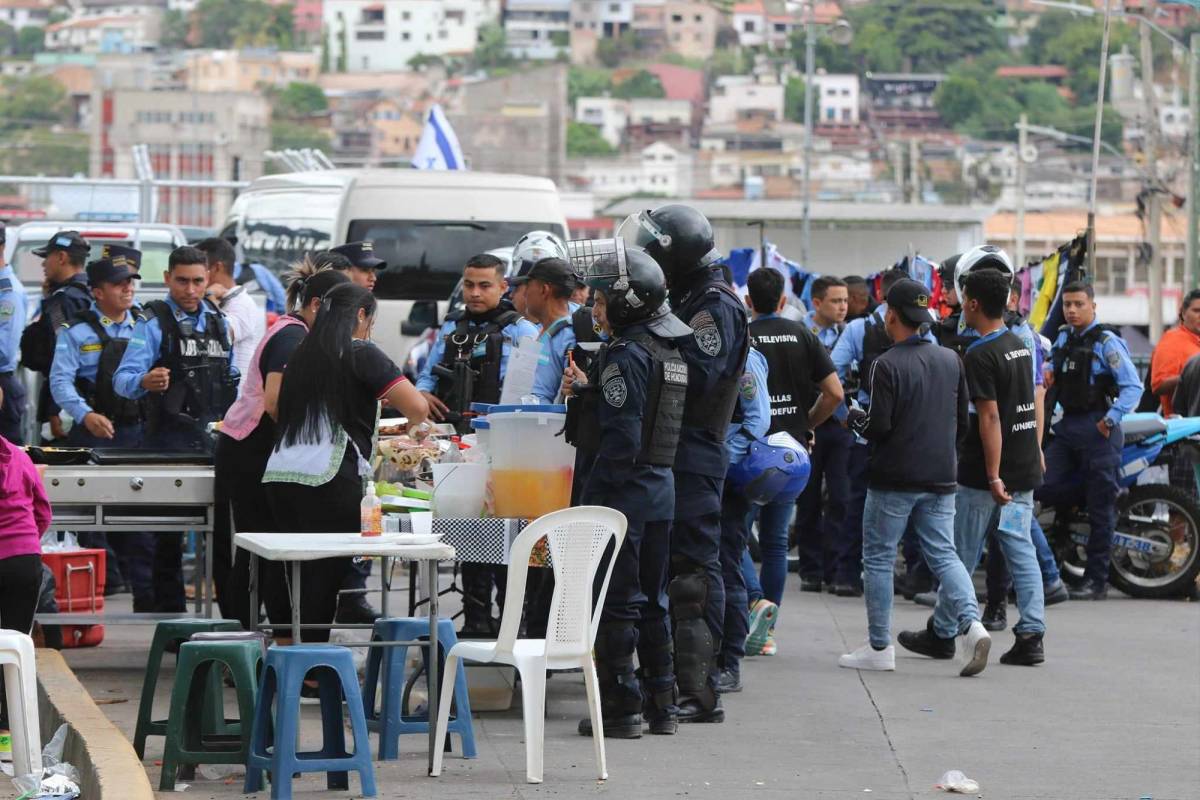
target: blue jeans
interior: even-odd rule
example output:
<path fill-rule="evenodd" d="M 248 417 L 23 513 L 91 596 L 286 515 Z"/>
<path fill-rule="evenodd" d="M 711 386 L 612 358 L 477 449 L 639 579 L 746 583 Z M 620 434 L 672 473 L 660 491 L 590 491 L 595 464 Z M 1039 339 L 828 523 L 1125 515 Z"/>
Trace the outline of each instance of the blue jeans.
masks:
<path fill-rule="evenodd" d="M 954 538 L 957 554 L 969 573 L 978 563 L 989 534 L 994 536 L 1000 552 L 990 554 L 989 558 L 1003 554 L 1013 578 L 1021 620 L 1013 628 L 1015 633 L 1044 634 L 1044 598 L 1041 572 L 1028 528 L 1016 534 L 999 528 L 1001 506 L 996 503 L 990 492 L 959 485 L 955 500 Z M 957 632 L 956 621 L 947 604 L 943 602 L 943 585 L 933 617 L 933 629 L 937 635 L 948 638 Z M 1032 515 L 1032 491 L 1012 492 L 1012 503 L 1027 507 Z"/>
<path fill-rule="evenodd" d="M 863 564 L 865 575 L 864 587 L 868 618 L 869 640 L 874 647 L 890 646 L 890 627 L 893 598 L 893 583 L 897 546 L 911 519 L 924 559 L 941 584 L 940 596 L 948 602 L 948 611 L 956 623 L 949 636 L 957 635 L 979 619 L 979 610 L 970 576 L 953 548 L 955 495 L 870 489 L 866 494 L 863 516 Z"/>
<path fill-rule="evenodd" d="M 1059 568 L 1054 554 L 1044 533 L 1035 515 L 1032 519 L 1030 531 L 1042 575 L 1042 579 L 1045 586 L 1050 586 L 1058 582 L 1061 578 Z"/>
<path fill-rule="evenodd" d="M 795 507 L 794 502 L 771 503 L 752 509 L 749 525 L 757 517 L 759 542 L 761 557 L 761 575 L 757 574 L 748 550 L 743 555 L 743 571 L 751 604 L 759 599 L 764 598 L 777 605 L 781 604 L 787 576 L 788 529 Z"/>

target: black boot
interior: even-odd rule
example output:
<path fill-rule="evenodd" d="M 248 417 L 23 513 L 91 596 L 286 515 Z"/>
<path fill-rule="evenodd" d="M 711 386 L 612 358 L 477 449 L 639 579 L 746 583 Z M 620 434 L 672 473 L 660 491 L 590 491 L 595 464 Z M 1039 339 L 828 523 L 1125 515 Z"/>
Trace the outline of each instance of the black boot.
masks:
<path fill-rule="evenodd" d="M 1069 598 L 1074 601 L 1081 600 L 1101 601 L 1107 599 L 1107 587 L 1106 582 L 1093 579 L 1085 579 L 1083 583 L 1078 586 L 1069 589 Z"/>
<path fill-rule="evenodd" d="M 602 622 L 597 633 L 594 650 L 599 685 L 603 731 L 605 738 L 635 739 L 642 737 L 642 689 L 634 670 L 633 659 L 637 641 L 637 630 L 630 621 Z M 580 721 L 578 728 L 580 735 L 589 736 L 593 734 L 592 720 L 588 718 Z"/>
<path fill-rule="evenodd" d="M 917 632 L 906 631 L 899 634 L 898 641 L 905 649 L 918 654 L 941 660 L 953 659 L 955 652 L 955 639 L 939 637 L 933 630 L 933 620 L 930 616 L 925 630 Z"/>
<path fill-rule="evenodd" d="M 640 668 L 638 672 L 644 695 L 643 714 L 652 735 L 674 735 L 678 728 L 678 700 L 673 660 L 673 645 L 669 627 L 664 619 L 643 621 L 638 627 L 639 633 L 637 651 Z"/>
<path fill-rule="evenodd" d="M 337 622 L 347 624 L 372 624 L 380 617 L 380 613 L 367 601 L 365 592 L 354 592 L 340 595 L 335 618 Z"/>
<path fill-rule="evenodd" d="M 696 572 L 677 575 L 668 586 L 673 624 L 675 668 L 679 690 L 679 722 L 722 722 L 724 718 L 713 677 L 719 642 L 703 617 L 709 589 L 706 575 Z"/>
<path fill-rule="evenodd" d="M 713 700 L 710 706 L 701 698 L 691 697 L 680 699 L 678 721 L 682 723 L 724 723 L 725 715 L 721 703 L 720 694 L 712 693 Z"/>
<path fill-rule="evenodd" d="M 485 565 L 464 563 L 462 569 L 463 593 L 463 625 L 459 634 L 459 638 L 495 638 L 496 628 L 491 617 L 492 577 Z"/>
<path fill-rule="evenodd" d="M 1000 657 L 1000 663 L 1008 665 L 1034 666 L 1043 663 L 1045 659 L 1043 644 L 1043 633 L 1035 634 L 1017 634 L 1012 648 Z"/>
<path fill-rule="evenodd" d="M 982 616 L 981 621 L 985 629 L 989 631 L 999 631 L 1003 630 L 1007 627 L 1006 614 L 1006 605 L 1005 598 L 1001 597 L 998 603 L 990 599 L 986 605 Z"/>

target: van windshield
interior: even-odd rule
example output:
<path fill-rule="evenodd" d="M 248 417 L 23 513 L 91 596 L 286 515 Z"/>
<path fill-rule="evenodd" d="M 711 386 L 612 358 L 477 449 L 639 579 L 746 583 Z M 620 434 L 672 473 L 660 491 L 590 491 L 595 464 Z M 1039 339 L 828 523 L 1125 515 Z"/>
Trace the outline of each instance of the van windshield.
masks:
<path fill-rule="evenodd" d="M 375 294 L 381 299 L 420 300 L 447 300 L 462 275 L 463 266 L 470 257 L 494 249 L 511 247 L 525 234 L 534 230 L 545 230 L 566 238 L 561 224 L 523 222 L 355 220 L 349 224 L 347 241 L 371 240 L 374 244 L 375 254 L 388 263 L 388 268 L 378 273 Z"/>
<path fill-rule="evenodd" d="M 253 194 L 244 206 L 243 233 L 239 243 L 244 261 L 248 263 L 261 263 L 277 273 L 285 273 L 307 253 L 327 249 L 331 243 L 340 195 L 329 192 L 314 192 L 301 199 L 291 192 Z"/>

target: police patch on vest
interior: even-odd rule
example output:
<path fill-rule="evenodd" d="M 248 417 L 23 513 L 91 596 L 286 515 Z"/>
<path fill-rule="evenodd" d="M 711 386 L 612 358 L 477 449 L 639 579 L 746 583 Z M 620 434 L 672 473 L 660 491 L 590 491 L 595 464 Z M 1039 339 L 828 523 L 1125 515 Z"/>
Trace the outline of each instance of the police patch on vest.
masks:
<path fill-rule="evenodd" d="M 721 335 L 711 314 L 707 311 L 701 311 L 694 316 L 688 324 L 693 329 L 696 342 L 701 351 L 709 356 L 715 356 L 720 352 L 722 345 Z"/>
<path fill-rule="evenodd" d="M 608 365 L 601 374 L 600 383 L 605 384 L 610 380 L 614 378 L 620 377 L 620 373 L 619 366 L 614 363 Z"/>
<path fill-rule="evenodd" d="M 0 321 L 6 320 L 12 317 L 15 312 L 15 304 L 11 301 L 0 302 Z"/>
<path fill-rule="evenodd" d="M 98 342 L 85 344 L 80 346 L 80 352 L 86 353 L 93 352 L 99 352 L 103 350 L 103 345 Z"/>
<path fill-rule="evenodd" d="M 189 358 L 205 355 L 211 358 L 223 358 L 228 356 L 229 352 L 218 342 L 212 340 L 208 340 L 202 343 L 192 339 L 184 339 L 179 342 L 182 357 Z M 201 352 L 201 344 L 204 344 L 204 352 Z"/>
<path fill-rule="evenodd" d="M 1115 349 L 1108 351 L 1105 357 L 1107 363 L 1114 371 L 1118 369 L 1121 363 L 1121 355 L 1119 351 Z"/>
<path fill-rule="evenodd" d="M 624 379 L 619 376 L 610 380 L 603 385 L 603 392 L 606 402 L 611 406 L 615 408 L 621 408 L 625 404 L 627 397 L 627 388 Z"/>
<path fill-rule="evenodd" d="M 663 377 L 665 382 L 676 385 L 686 386 L 688 381 L 688 372 L 686 364 L 682 362 L 672 361 L 663 362 Z"/>
<path fill-rule="evenodd" d="M 757 381 L 752 373 L 746 372 L 740 377 L 738 388 L 739 394 L 748 401 L 752 401 L 756 397 L 757 391 Z"/>

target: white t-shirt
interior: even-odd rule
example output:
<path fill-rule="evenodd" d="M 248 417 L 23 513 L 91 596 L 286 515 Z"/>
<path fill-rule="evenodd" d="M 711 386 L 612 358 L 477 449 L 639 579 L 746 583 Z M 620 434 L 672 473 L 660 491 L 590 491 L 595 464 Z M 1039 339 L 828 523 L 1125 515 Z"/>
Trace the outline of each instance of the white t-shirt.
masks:
<path fill-rule="evenodd" d="M 266 324 L 265 311 L 241 285 L 228 292 L 221 301 L 220 308 L 227 318 L 227 323 L 233 343 L 233 361 L 241 376 L 238 383 L 247 376 L 253 354 L 265 334 Z"/>

